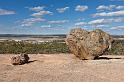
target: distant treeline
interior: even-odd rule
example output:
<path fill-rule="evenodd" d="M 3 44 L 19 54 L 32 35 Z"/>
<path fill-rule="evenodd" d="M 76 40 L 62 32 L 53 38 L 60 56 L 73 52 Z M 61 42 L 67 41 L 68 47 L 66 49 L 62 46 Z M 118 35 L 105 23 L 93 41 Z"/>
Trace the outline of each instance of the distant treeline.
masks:
<path fill-rule="evenodd" d="M 0 34 L 0 37 L 26 37 L 39 38 L 52 38 L 56 37 L 61 38 L 66 38 L 66 34 L 62 34 L 50 35 L 32 35 L 20 34 Z"/>
<path fill-rule="evenodd" d="M 0 37 L 26 37 L 39 38 L 52 38 L 57 37 L 62 38 L 66 38 L 66 34 L 55 34 L 51 35 L 53 34 L 47 35 L 36 35 L 22 34 L 0 34 Z M 124 38 L 124 35 L 110 35 L 114 38 Z"/>
<path fill-rule="evenodd" d="M 124 38 L 124 35 L 110 35 L 114 38 Z"/>
<path fill-rule="evenodd" d="M 46 42 L 40 43 L 35 43 L 35 44 L 24 42 L 8 41 L 3 41 L 5 42 L 0 42 L 0 54 L 14 54 L 25 53 L 32 54 L 36 54 L 40 53 L 41 54 L 47 54 L 62 53 L 70 53 L 69 49 L 65 42 L 61 41 Z M 124 55 L 124 40 L 116 40 L 118 41 L 114 41 L 112 45 L 112 49 L 105 53 L 105 54 L 114 55 Z"/>

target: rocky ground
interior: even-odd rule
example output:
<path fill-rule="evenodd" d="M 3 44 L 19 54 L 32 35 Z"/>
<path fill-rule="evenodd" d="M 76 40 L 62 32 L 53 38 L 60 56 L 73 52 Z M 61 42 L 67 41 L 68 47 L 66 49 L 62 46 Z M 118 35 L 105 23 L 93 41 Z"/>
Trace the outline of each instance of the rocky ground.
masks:
<path fill-rule="evenodd" d="M 27 64 L 16 66 L 11 65 L 10 61 L 10 57 L 13 55 L 6 55 L 1 54 L 0 57 L 0 82 L 124 82 L 124 56 L 112 56 L 108 55 L 106 56 L 102 56 L 97 60 L 87 60 L 83 61 L 76 58 L 74 55 L 70 54 L 53 54 L 49 55 L 47 54 L 29 55 L 30 57 L 30 62 Z"/>

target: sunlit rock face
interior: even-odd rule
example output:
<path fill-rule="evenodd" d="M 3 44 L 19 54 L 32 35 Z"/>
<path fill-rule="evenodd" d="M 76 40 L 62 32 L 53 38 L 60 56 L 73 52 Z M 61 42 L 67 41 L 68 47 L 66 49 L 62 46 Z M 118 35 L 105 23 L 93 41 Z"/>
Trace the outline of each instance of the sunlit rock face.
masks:
<path fill-rule="evenodd" d="M 74 28 L 76 29 L 72 29 L 68 35 L 67 34 L 66 42 L 69 47 L 70 51 L 76 56 L 81 59 L 93 59 L 100 56 L 100 55 L 104 54 L 105 51 L 111 48 L 111 43 L 113 40 L 111 36 L 105 32 L 99 29 L 94 30 L 89 32 L 89 31 L 79 28 Z"/>

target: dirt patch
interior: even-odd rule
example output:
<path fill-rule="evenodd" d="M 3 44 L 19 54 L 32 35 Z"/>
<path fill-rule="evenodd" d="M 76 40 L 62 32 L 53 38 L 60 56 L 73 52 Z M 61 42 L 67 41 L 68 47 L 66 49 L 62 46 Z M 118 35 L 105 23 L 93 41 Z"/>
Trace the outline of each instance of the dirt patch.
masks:
<path fill-rule="evenodd" d="M 9 58 L 13 55 L 5 55 L 1 54 L 0 57 L 0 82 L 123 82 L 124 80 L 124 70 L 123 72 L 124 66 L 124 56 L 110 56 L 112 55 L 103 56 L 96 60 L 86 60 L 84 61 L 80 60 L 73 55 L 71 54 L 49 54 L 51 55 L 46 54 L 42 54 L 34 55 L 36 54 L 30 55 L 30 62 L 27 64 L 16 66 L 11 65 Z"/>

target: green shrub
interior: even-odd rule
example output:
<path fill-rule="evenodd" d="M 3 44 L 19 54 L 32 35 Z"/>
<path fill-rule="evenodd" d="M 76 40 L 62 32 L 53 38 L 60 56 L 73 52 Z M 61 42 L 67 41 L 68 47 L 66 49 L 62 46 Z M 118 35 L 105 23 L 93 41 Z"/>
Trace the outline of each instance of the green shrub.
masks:
<path fill-rule="evenodd" d="M 107 53 L 107 54 L 114 55 L 124 55 L 124 40 L 116 40 L 112 43 L 112 47 Z"/>
<path fill-rule="evenodd" d="M 8 41 L 3 41 L 5 42 L 0 42 L 0 54 L 8 53 L 12 54 L 11 53 L 17 54 L 22 53 L 26 53 L 35 54 L 39 53 L 43 54 L 48 53 L 46 54 L 53 53 L 68 53 L 69 51 L 69 50 L 66 44 L 64 43 L 55 41 L 51 42 L 36 43 L 35 44 L 26 42 L 22 42 Z"/>

